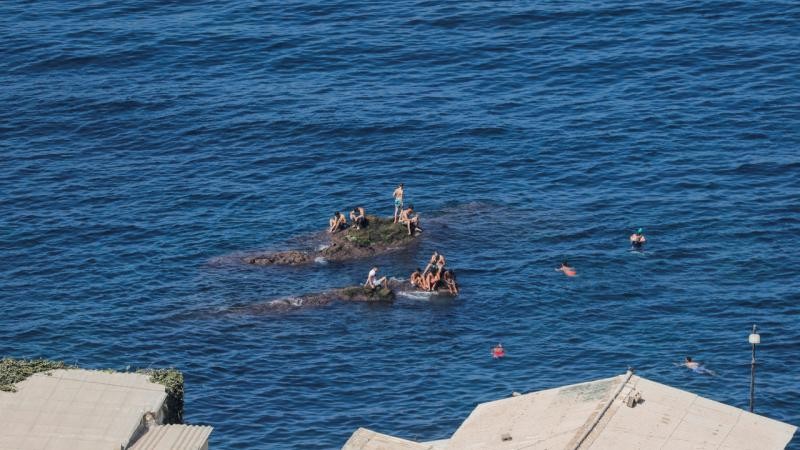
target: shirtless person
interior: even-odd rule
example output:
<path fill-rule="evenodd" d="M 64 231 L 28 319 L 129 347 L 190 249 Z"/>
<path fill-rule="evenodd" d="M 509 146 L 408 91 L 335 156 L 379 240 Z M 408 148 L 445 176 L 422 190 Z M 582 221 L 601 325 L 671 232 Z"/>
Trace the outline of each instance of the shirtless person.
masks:
<path fill-rule="evenodd" d="M 438 270 L 435 267 L 424 277 L 426 285 L 426 290 L 431 291 L 435 291 L 440 280 L 442 276 L 442 272 Z"/>
<path fill-rule="evenodd" d="M 457 283 L 455 277 L 455 273 L 451 270 L 445 270 L 443 278 L 446 286 L 449 292 L 454 295 L 458 295 L 459 291 Z"/>
<path fill-rule="evenodd" d="M 375 278 L 377 277 L 378 267 L 374 266 L 370 271 L 367 279 L 364 285 L 365 288 L 371 288 L 373 289 L 383 285 L 384 288 L 388 288 L 388 281 L 385 276 L 379 279 Z"/>
<path fill-rule="evenodd" d="M 643 229 L 639 228 L 636 232 L 631 235 L 629 239 L 631 243 L 633 246 L 638 248 L 642 246 L 646 241 L 646 239 L 643 234 Z"/>
<path fill-rule="evenodd" d="M 351 221 L 357 230 L 367 226 L 367 221 L 364 208 L 359 206 L 360 207 L 354 207 L 350 213 L 350 217 Z"/>
<path fill-rule="evenodd" d="M 418 268 L 409 276 L 409 281 L 412 286 L 421 288 L 422 287 L 423 279 L 422 275 L 421 270 L 422 269 Z"/>
<path fill-rule="evenodd" d="M 400 183 L 393 193 L 395 210 L 394 211 L 394 223 L 398 223 L 399 219 L 399 215 L 402 210 L 403 205 L 404 187 L 403 183 Z"/>
<path fill-rule="evenodd" d="M 560 271 L 564 273 L 566 275 L 570 277 L 572 277 L 576 275 L 576 270 L 567 263 L 567 261 L 564 261 L 559 268 L 555 269 L 556 271 Z"/>
<path fill-rule="evenodd" d="M 422 274 L 423 276 L 428 274 L 427 273 L 430 271 L 432 267 L 435 267 L 439 257 L 439 255 L 438 251 L 434 251 L 425 269 Z"/>
<path fill-rule="evenodd" d="M 409 207 L 401 211 L 397 222 L 407 225 L 408 233 L 409 236 L 413 235 L 415 231 L 423 231 L 419 226 L 419 215 L 414 212 L 413 205 L 409 205 Z"/>
<path fill-rule="evenodd" d="M 336 211 L 333 216 L 329 221 L 329 233 L 334 233 L 341 230 L 345 228 L 347 223 L 345 216 L 338 211 Z"/>

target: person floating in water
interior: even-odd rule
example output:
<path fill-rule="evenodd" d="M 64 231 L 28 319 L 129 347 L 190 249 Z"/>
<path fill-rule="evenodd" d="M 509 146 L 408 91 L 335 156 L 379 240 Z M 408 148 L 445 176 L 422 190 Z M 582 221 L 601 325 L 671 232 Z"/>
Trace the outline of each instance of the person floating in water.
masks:
<path fill-rule="evenodd" d="M 503 358 L 505 356 L 505 352 L 503 346 L 499 343 L 494 347 L 491 352 L 492 357 L 495 359 Z"/>
<path fill-rule="evenodd" d="M 358 230 L 367 226 L 367 221 L 365 211 L 363 207 L 358 206 L 353 208 L 349 215 L 352 223 L 355 227 Z"/>
<path fill-rule="evenodd" d="M 641 248 L 646 241 L 646 239 L 643 234 L 643 228 L 638 228 L 638 230 L 630 236 L 629 240 L 634 248 Z"/>
<path fill-rule="evenodd" d="M 377 280 L 377 273 L 379 269 L 376 265 L 370 271 L 368 275 L 367 279 L 364 285 L 365 288 L 370 288 L 374 289 L 382 285 L 384 288 L 388 288 L 388 281 L 385 276 Z"/>
<path fill-rule="evenodd" d="M 404 186 L 401 182 L 393 192 L 395 210 L 394 211 L 394 223 L 398 223 L 399 219 L 399 215 L 403 208 Z"/>
<path fill-rule="evenodd" d="M 695 372 L 700 374 L 715 375 L 715 372 L 706 368 L 702 363 L 695 361 L 690 357 L 686 355 L 684 363 L 680 365 L 683 366 Z"/>
<path fill-rule="evenodd" d="M 563 272 L 566 276 L 572 277 L 576 275 L 576 270 L 572 267 L 569 265 L 567 261 L 563 261 L 560 267 L 554 270 L 559 271 Z"/>
<path fill-rule="evenodd" d="M 398 220 L 398 222 L 406 225 L 408 230 L 408 235 L 411 236 L 417 231 L 421 232 L 423 231 L 419 225 L 419 215 L 415 213 L 413 206 L 410 204 L 408 208 L 401 211 Z"/>
<path fill-rule="evenodd" d="M 335 233 L 346 228 L 347 222 L 345 216 L 338 211 L 336 211 L 333 216 L 329 221 L 329 233 Z"/>

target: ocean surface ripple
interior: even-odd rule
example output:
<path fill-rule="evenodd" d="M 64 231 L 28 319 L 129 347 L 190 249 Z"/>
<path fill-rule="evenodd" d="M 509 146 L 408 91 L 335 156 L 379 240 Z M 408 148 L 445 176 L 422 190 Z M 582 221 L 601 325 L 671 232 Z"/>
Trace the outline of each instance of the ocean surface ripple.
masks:
<path fill-rule="evenodd" d="M 9 1 L 0 6 L 0 356 L 53 358 L 96 368 L 176 366 L 186 372 L 186 420 L 216 427 L 211 443 L 214 449 L 338 449 L 358 426 L 422 441 L 448 437 L 477 403 L 528 391 L 612 376 L 634 366 L 640 375 L 739 407 L 747 408 L 750 352 L 746 337 L 753 323 L 761 327 L 756 411 L 800 426 L 800 206 L 800 3 L 795 1 L 397 2 Z M 429 227 L 419 247 L 367 261 L 297 267 L 249 267 L 236 263 L 236 254 L 291 246 L 320 229 L 332 212 L 363 204 L 369 212 L 391 215 L 391 191 L 399 181 Z M 391 307 L 340 303 L 310 309 L 291 303 L 293 297 L 360 282 L 373 262 L 389 275 L 404 277 L 436 248 L 446 254 L 464 288 L 458 300 L 400 299 Z M 704 362 L 719 375 L 705 378 L 673 366 L 688 354 Z M 631 252 L 626 237 L 641 225 L 650 239 L 645 252 Z M 570 280 L 552 269 L 567 258 L 580 274 Z M 501 341 L 510 356 L 492 362 L 488 350 Z M 280 312 L 263 305 L 285 298 Z"/>

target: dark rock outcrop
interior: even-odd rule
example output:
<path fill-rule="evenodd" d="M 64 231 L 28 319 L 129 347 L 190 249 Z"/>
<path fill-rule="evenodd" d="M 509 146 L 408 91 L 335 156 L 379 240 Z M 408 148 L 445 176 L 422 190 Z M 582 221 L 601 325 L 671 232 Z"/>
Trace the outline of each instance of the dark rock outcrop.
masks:
<path fill-rule="evenodd" d="M 260 265 L 300 265 L 314 262 L 318 257 L 328 261 L 342 261 L 369 257 L 379 254 L 406 247 L 417 239 L 417 235 L 409 236 L 406 225 L 394 223 L 392 218 L 382 218 L 375 216 L 368 216 L 368 226 L 358 229 L 351 227 L 330 235 L 330 245 L 316 251 L 291 250 L 250 256 L 244 258 L 245 263 Z"/>

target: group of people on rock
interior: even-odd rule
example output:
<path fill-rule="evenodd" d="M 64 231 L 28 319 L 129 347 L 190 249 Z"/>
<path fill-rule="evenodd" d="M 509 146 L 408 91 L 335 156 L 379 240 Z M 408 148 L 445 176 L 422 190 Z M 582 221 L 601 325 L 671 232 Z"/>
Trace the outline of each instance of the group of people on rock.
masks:
<path fill-rule="evenodd" d="M 638 228 L 629 238 L 629 239 L 633 248 L 640 251 L 647 240 L 643 234 L 643 228 Z M 577 274 L 576 270 L 566 261 L 562 261 L 561 266 L 554 270 L 562 272 L 566 275 L 571 277 Z"/>
<path fill-rule="evenodd" d="M 356 206 L 350 211 L 349 215 L 352 226 L 356 229 L 364 228 L 368 226 L 368 221 L 364 208 L 360 206 Z M 334 233 L 346 229 L 351 225 L 348 225 L 346 217 L 340 212 L 336 211 L 333 216 L 329 220 L 329 226 L 328 233 Z"/>
<path fill-rule="evenodd" d="M 434 251 L 426 268 L 422 271 L 418 268 L 410 275 L 409 280 L 412 285 L 420 289 L 431 292 L 436 290 L 440 287 L 445 287 L 452 295 L 457 295 L 459 291 L 454 272 L 445 268 L 446 260 L 444 255 Z"/>

